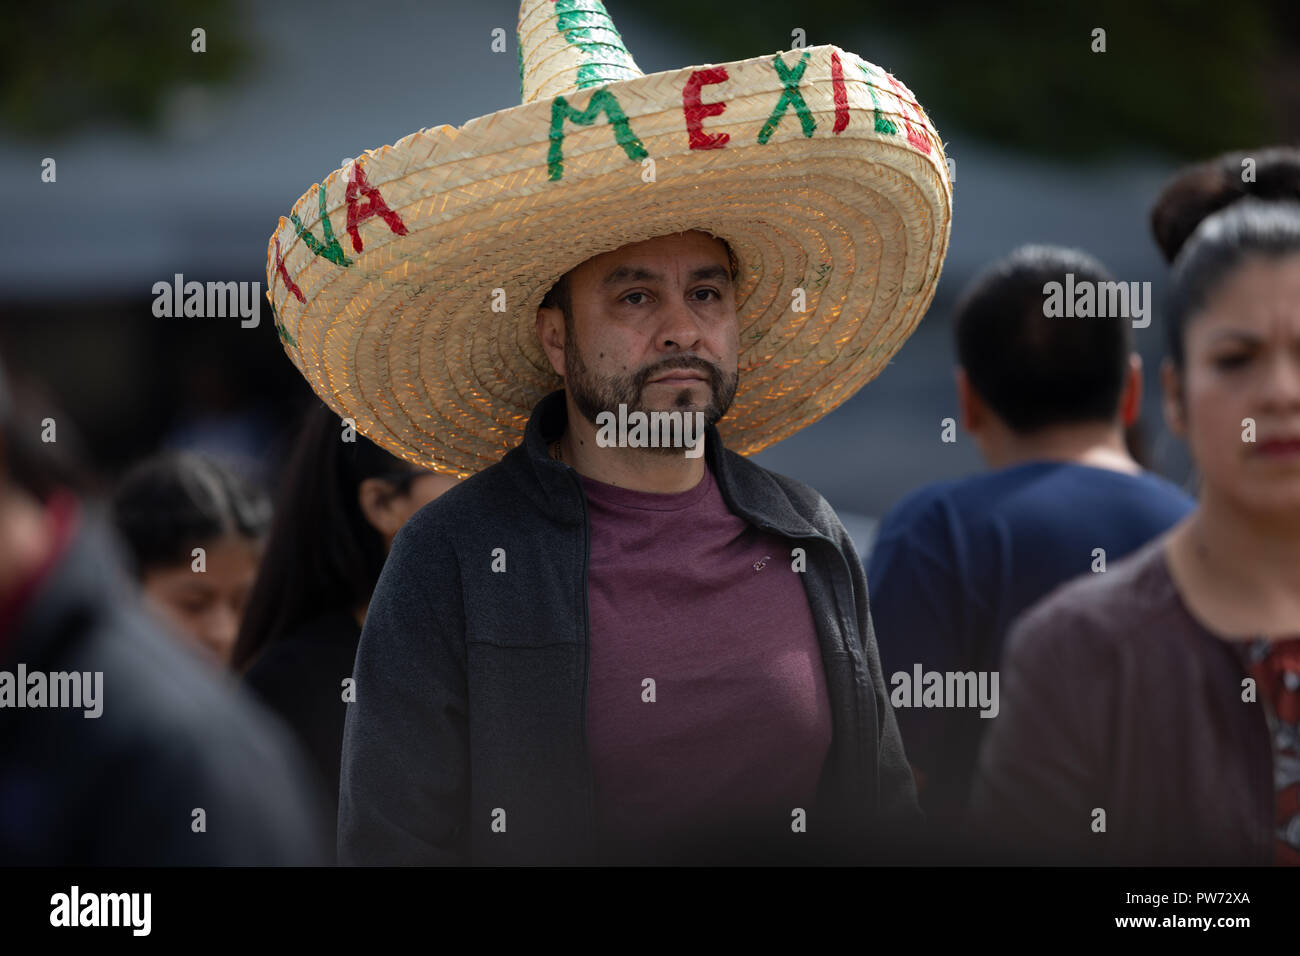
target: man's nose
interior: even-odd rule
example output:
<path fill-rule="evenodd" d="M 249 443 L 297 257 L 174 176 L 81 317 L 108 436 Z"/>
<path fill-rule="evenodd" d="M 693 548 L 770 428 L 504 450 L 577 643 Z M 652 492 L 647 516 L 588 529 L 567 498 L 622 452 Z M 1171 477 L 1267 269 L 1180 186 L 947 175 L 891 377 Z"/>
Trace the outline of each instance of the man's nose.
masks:
<path fill-rule="evenodd" d="M 693 310 L 679 296 L 673 295 L 661 310 L 661 324 L 657 338 L 657 344 L 662 350 L 675 346 L 679 351 L 692 351 L 699 343 L 701 336 L 701 325 Z"/>

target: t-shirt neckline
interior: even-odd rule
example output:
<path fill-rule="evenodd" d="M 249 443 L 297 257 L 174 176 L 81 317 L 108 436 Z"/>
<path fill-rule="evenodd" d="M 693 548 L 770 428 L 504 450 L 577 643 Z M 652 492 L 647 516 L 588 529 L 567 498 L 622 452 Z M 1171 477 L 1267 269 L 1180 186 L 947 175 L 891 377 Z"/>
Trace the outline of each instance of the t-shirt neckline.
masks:
<path fill-rule="evenodd" d="M 713 485 L 711 470 L 706 462 L 702 478 L 694 487 L 682 492 L 659 493 L 636 490 L 610 484 L 579 474 L 585 492 L 590 499 L 600 504 L 621 508 L 650 511 L 678 511 L 691 507 L 708 494 Z"/>

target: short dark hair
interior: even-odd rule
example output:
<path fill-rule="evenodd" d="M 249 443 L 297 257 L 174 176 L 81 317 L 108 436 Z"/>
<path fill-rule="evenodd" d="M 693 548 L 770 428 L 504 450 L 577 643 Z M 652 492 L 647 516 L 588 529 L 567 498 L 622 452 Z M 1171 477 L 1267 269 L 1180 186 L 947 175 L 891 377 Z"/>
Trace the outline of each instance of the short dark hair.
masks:
<path fill-rule="evenodd" d="M 558 308 L 564 316 L 567 329 L 571 328 L 572 322 L 570 280 L 572 269 L 561 276 L 548 291 L 541 302 L 541 307 Z M 731 277 L 733 284 L 738 281 L 740 272 L 740 264 L 738 258 L 727 240 L 714 236 L 722 242 L 727 252 Z"/>
<path fill-rule="evenodd" d="M 1045 315 L 1045 284 L 1065 281 L 1066 274 L 1073 274 L 1076 282 L 1113 282 L 1111 274 L 1097 259 L 1079 250 L 1052 246 L 1023 246 L 991 266 L 967 287 L 954 311 L 954 332 L 958 359 L 975 391 L 1012 430 L 1025 435 L 1054 425 L 1115 420 L 1126 375 L 1131 336 L 1127 320 L 1116 318 L 1053 318 Z"/>
<path fill-rule="evenodd" d="M 111 504 L 114 523 L 128 547 L 137 577 L 143 577 L 149 570 L 189 562 L 193 548 L 232 534 L 252 540 L 263 538 L 272 519 L 269 496 L 212 456 L 190 451 L 167 451 L 151 457 L 136 465 L 124 476 L 113 495 Z"/>
<path fill-rule="evenodd" d="M 1166 313 L 1167 349 L 1175 365 L 1181 368 L 1185 357 L 1185 335 L 1188 319 L 1203 307 L 1214 290 L 1250 257 L 1273 258 L 1300 252 L 1300 202 L 1272 201 L 1246 199 L 1211 215 L 1200 224 L 1178 254 L 1171 275 L 1171 287 Z"/>
<path fill-rule="evenodd" d="M 1214 213 L 1246 197 L 1269 200 L 1300 200 L 1300 150 L 1292 147 L 1270 147 L 1251 151 L 1230 152 L 1210 160 L 1184 168 L 1164 187 L 1150 212 L 1152 234 L 1167 262 L 1172 263 L 1180 250 L 1203 220 Z M 1243 182 L 1243 161 L 1253 158 L 1255 165 L 1253 182 Z"/>
<path fill-rule="evenodd" d="M 571 305 L 570 278 L 572 270 L 562 275 L 545 295 L 541 303 L 543 307 L 560 309 L 565 318 L 566 327 L 571 324 Z"/>

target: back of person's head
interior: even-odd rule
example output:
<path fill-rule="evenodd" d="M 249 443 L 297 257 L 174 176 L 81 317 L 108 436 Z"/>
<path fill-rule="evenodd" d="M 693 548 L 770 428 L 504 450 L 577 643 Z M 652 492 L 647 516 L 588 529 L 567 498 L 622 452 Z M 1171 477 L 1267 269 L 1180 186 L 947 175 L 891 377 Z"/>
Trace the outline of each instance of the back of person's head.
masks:
<path fill-rule="evenodd" d="M 1201 222 L 1176 257 L 1171 274 L 1171 286 L 1166 313 L 1167 350 L 1174 365 L 1180 369 L 1184 366 L 1187 325 L 1190 320 L 1205 307 L 1212 295 L 1241 266 L 1254 259 L 1275 259 L 1300 252 L 1300 202 L 1246 199 L 1211 215 Z"/>
<path fill-rule="evenodd" d="M 372 478 L 383 480 L 396 493 L 403 493 L 414 479 L 428 472 L 397 458 L 352 429 L 345 435 L 342 420 L 320 401 L 311 402 L 280 479 L 276 511 L 261 567 L 231 662 L 237 670 L 246 670 L 263 648 L 328 611 L 351 611 L 367 604 L 386 560 L 388 546 L 383 534 L 365 517 L 358 494 L 363 482 Z"/>
<path fill-rule="evenodd" d="M 1253 151 L 1232 152 L 1180 170 L 1161 192 L 1151 211 L 1151 227 L 1155 240 L 1167 262 L 1172 263 L 1180 250 L 1203 220 L 1214 213 L 1247 197 L 1264 200 L 1300 200 L 1300 149 L 1289 147 L 1270 147 Z"/>
<path fill-rule="evenodd" d="M 1076 249 L 1032 244 L 1019 248 L 981 273 L 963 294 L 954 311 L 954 330 L 958 360 L 973 390 L 1010 429 L 1019 434 L 1031 434 L 1053 426 L 1117 421 L 1131 350 L 1129 322 L 1122 318 L 1049 317 L 1045 314 L 1048 282 L 1065 285 L 1070 274 L 1075 284 L 1111 282 L 1114 278 L 1096 258 Z"/>
<path fill-rule="evenodd" d="M 169 451 L 150 457 L 128 470 L 111 498 L 114 523 L 130 551 L 137 577 L 143 578 L 152 569 L 191 564 L 193 549 L 230 536 L 256 541 L 264 537 L 270 521 L 270 505 L 267 496 L 215 458 L 195 451 Z"/>

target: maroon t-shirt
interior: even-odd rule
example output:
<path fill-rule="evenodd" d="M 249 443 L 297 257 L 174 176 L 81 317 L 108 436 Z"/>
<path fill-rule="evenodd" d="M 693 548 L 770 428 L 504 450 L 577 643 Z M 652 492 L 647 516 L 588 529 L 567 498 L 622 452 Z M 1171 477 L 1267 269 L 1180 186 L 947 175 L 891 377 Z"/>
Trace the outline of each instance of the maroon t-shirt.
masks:
<path fill-rule="evenodd" d="M 792 569 L 792 542 L 757 529 L 729 511 L 707 465 L 703 480 L 688 492 L 663 494 L 633 491 L 582 477 L 591 525 L 591 552 L 588 579 L 591 636 L 587 723 L 595 782 L 598 829 L 606 851 L 614 856 L 670 859 L 676 849 L 705 840 L 789 833 L 795 808 L 810 810 L 830 741 L 831 721 L 822 660 L 801 573 Z"/>

